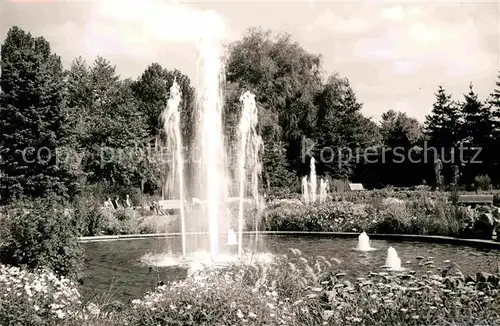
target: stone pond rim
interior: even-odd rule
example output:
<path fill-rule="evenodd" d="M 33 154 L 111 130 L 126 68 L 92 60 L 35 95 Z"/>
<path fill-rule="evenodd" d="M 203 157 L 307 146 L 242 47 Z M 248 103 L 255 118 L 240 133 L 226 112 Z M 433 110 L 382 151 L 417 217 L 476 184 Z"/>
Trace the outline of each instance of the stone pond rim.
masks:
<path fill-rule="evenodd" d="M 478 239 L 469 239 L 441 236 L 414 235 L 408 234 L 378 234 L 372 233 L 368 236 L 373 240 L 393 240 L 405 242 L 425 242 L 457 245 L 481 248 L 494 249 L 500 249 L 500 242 Z M 357 239 L 360 233 L 356 232 L 320 232 L 298 231 L 261 231 L 258 235 L 270 236 L 268 235 L 285 236 L 316 237 L 326 237 L 333 236 L 341 238 L 350 238 Z M 122 235 L 96 236 L 80 237 L 78 241 L 83 242 L 116 241 L 114 240 L 136 240 L 150 238 L 161 238 L 181 236 L 181 233 L 158 233 L 154 234 L 138 234 Z M 208 233 L 190 233 L 187 235 L 205 235 Z M 243 232 L 244 235 L 248 235 L 255 234 L 255 232 Z"/>

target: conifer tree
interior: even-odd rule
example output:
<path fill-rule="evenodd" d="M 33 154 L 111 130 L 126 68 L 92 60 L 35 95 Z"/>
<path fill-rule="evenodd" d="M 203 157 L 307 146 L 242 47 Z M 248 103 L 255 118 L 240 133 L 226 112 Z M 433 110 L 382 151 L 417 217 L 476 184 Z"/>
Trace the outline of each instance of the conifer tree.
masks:
<path fill-rule="evenodd" d="M 490 175 L 492 179 L 493 183 L 498 185 L 500 182 L 500 154 L 495 149 L 500 148 L 500 74 L 499 72 L 496 83 L 496 87 L 490 95 L 488 102 L 491 108 L 491 114 L 492 134 L 491 147 L 488 153 L 489 158 L 491 163 L 490 170 L 491 170 Z"/>
<path fill-rule="evenodd" d="M 77 189 L 69 170 L 55 157 L 58 150 L 64 147 L 68 139 L 69 131 L 63 97 L 64 75 L 60 57 L 52 53 L 48 42 L 42 37 L 36 38 L 17 27 L 11 27 L 1 48 L 0 109 L 0 146 L 2 150 L 2 169 L 4 174 L 1 184 L 2 200 L 7 201 L 23 196 L 40 197 L 52 194 L 69 195 Z"/>
<path fill-rule="evenodd" d="M 463 122 L 460 132 L 462 141 L 467 149 L 463 154 L 465 167 L 463 179 L 466 184 L 472 184 L 474 179 L 477 175 L 489 172 L 490 168 L 490 164 L 487 153 L 491 147 L 491 140 L 493 129 L 491 111 L 489 106 L 478 99 L 478 95 L 474 92 L 472 82 L 469 87 L 469 93 L 464 94 L 464 101 L 462 102 L 460 110 Z"/>
<path fill-rule="evenodd" d="M 441 148 L 449 150 L 457 145 L 460 140 L 460 136 L 459 132 L 460 128 L 460 115 L 458 106 L 451 100 L 451 94 L 447 94 L 443 87 L 439 85 L 437 93 L 435 93 L 436 99 L 431 114 L 426 117 L 425 126 L 425 132 L 428 138 L 430 145 L 436 148 Z"/>

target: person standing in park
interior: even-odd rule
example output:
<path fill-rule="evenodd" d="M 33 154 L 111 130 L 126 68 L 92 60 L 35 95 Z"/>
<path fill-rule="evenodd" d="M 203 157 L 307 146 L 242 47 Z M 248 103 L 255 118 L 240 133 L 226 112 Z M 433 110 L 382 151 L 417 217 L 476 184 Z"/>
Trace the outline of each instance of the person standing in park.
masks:
<path fill-rule="evenodd" d="M 114 202 L 113 200 L 113 205 L 115 209 L 118 209 L 120 205 L 119 204 L 119 198 L 120 197 L 116 196 Z"/>
<path fill-rule="evenodd" d="M 441 189 L 443 179 L 442 181 L 442 178 L 441 173 L 443 168 L 443 164 L 438 155 L 436 159 L 434 162 L 434 167 L 436 178 L 436 187 L 437 189 Z"/>
<path fill-rule="evenodd" d="M 104 207 L 107 208 L 114 208 L 113 202 L 111 200 L 109 196 L 106 201 L 104 203 Z"/>

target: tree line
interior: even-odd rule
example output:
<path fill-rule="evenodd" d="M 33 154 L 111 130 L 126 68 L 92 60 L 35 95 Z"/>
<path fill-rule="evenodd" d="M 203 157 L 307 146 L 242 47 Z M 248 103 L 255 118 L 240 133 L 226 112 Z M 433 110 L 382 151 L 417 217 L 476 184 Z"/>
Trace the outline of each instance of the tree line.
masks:
<path fill-rule="evenodd" d="M 469 91 L 456 101 L 441 85 L 437 88 L 434 106 L 423 124 L 401 112 L 388 110 L 377 123 L 361 113 L 362 106 L 348 80 L 335 72 L 325 79 L 322 72 L 322 57 L 308 52 L 288 35 L 274 35 L 271 31 L 255 28 L 249 30 L 244 38 L 229 45 L 227 53 L 223 120 L 226 140 L 231 148 L 241 111 L 240 94 L 248 90 L 255 94 L 259 113 L 259 131 L 264 141 L 262 184 L 267 192 L 284 190 L 299 191 L 301 177 L 309 173 L 309 159 L 315 156 L 317 174 L 330 178 L 363 183 L 366 187 L 407 186 L 436 183 L 433 165 L 438 156 L 443 162 L 444 183 L 451 183 L 454 167 L 459 166 L 461 186 L 472 187 L 480 175 L 489 176 L 493 185 L 499 185 L 498 159 L 494 150 L 500 141 L 500 76 L 492 93 L 485 99 L 480 99 L 470 83 Z M 165 170 L 169 168 L 160 155 L 145 154 L 147 148 L 156 148 L 161 139 L 162 125 L 160 114 L 165 107 L 174 78 L 180 86 L 182 94 L 181 111 L 182 132 L 189 152 L 196 122 L 194 111 L 196 104 L 195 89 L 188 77 L 178 70 L 169 70 L 156 63 L 149 65 L 137 79 L 121 79 L 111 62 L 99 56 L 90 64 L 80 57 L 75 59 L 68 69 L 64 69 L 59 56 L 53 53 L 47 40 L 33 35 L 17 27 L 11 27 L 1 47 L 0 104 L 0 201 L 7 202 L 24 196 L 39 197 L 54 194 L 70 197 L 83 191 L 106 194 L 115 194 L 135 192 L 158 194 L 163 190 Z"/>

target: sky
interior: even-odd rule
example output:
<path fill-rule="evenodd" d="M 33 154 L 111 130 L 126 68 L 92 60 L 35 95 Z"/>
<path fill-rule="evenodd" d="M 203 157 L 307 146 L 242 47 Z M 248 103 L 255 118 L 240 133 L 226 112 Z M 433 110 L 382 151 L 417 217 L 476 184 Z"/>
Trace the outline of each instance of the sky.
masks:
<path fill-rule="evenodd" d="M 482 100 L 494 89 L 500 67 L 500 1 L 386 1 L 382 0 L 352 1 L 243 1 L 239 0 L 227 1 L 116 0 L 56 2 L 52 1 L 0 0 L 0 35 L 3 41 L 9 28 L 16 25 L 36 36 L 44 36 L 51 44 L 53 50 L 61 56 L 66 67 L 79 55 L 92 62 L 98 54 L 110 60 L 122 77 L 137 78 L 150 63 L 157 62 L 170 69 L 178 69 L 195 81 L 197 77 L 197 42 L 202 35 L 209 35 L 223 42 L 230 42 L 242 38 L 250 27 L 261 26 L 276 33 L 288 33 L 309 52 L 322 55 L 325 76 L 336 72 L 348 78 L 363 108 L 364 114 L 378 121 L 382 113 L 391 109 L 404 112 L 422 122 L 431 111 L 438 85 L 442 85 L 457 100 L 462 100 L 471 82 Z"/>

